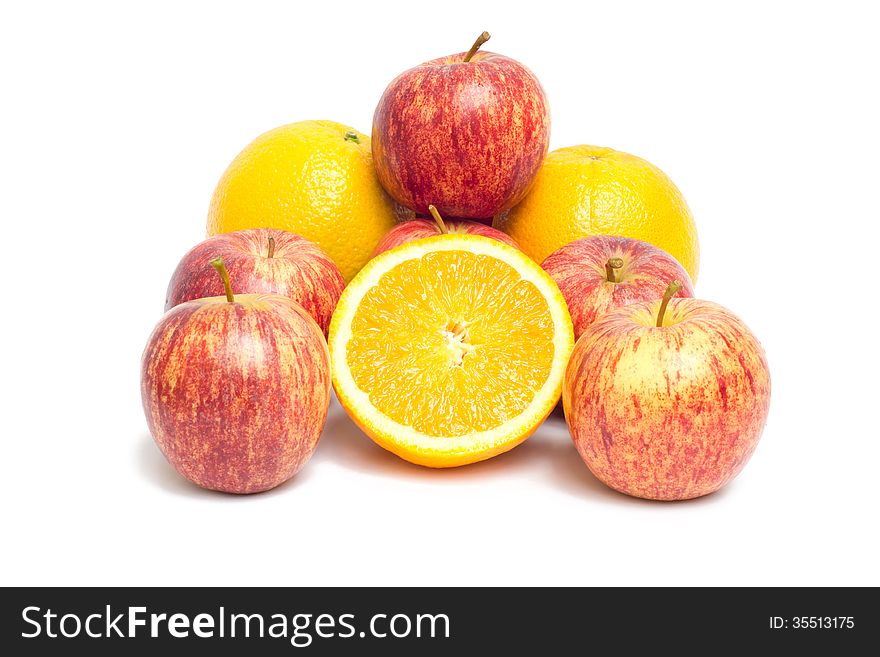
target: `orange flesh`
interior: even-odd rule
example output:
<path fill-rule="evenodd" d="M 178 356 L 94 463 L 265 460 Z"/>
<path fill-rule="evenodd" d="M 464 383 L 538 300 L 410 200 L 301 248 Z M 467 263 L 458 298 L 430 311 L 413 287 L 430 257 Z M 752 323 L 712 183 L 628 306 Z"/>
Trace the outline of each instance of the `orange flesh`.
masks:
<path fill-rule="evenodd" d="M 463 251 L 438 251 L 404 262 L 387 272 L 364 296 L 352 321 L 352 336 L 347 346 L 347 360 L 353 379 L 378 410 L 395 421 L 432 437 L 453 437 L 491 429 L 524 412 L 549 376 L 554 356 L 554 326 L 548 303 L 533 284 L 523 280 L 514 268 L 498 259 Z"/>

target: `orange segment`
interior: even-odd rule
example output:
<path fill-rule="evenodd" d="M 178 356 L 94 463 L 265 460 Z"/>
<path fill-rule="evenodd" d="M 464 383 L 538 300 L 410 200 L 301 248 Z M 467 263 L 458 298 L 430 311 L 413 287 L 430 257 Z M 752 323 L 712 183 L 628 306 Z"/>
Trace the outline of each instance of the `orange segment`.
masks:
<path fill-rule="evenodd" d="M 488 458 L 515 446 L 528 437 L 552 409 L 559 397 L 564 369 L 573 344 L 573 335 L 564 300 L 552 280 L 529 258 L 517 250 L 490 239 L 471 235 L 443 235 L 403 245 L 374 259 L 346 288 L 334 314 L 329 337 L 337 396 L 353 418 L 379 444 L 411 462 L 437 467 L 460 465 Z"/>

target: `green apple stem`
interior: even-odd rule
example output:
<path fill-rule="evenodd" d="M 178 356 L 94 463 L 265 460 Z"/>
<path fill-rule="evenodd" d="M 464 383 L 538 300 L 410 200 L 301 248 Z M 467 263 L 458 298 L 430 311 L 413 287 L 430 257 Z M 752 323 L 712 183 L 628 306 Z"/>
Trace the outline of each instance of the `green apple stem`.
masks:
<path fill-rule="evenodd" d="M 462 62 L 468 63 L 476 53 L 483 44 L 487 42 L 490 38 L 490 34 L 486 31 L 483 31 L 478 37 L 465 56 Z"/>
<path fill-rule="evenodd" d="M 275 250 L 275 240 L 273 236 L 268 236 L 268 253 L 267 258 L 273 258 Z"/>
<path fill-rule="evenodd" d="M 442 234 L 448 234 L 448 228 L 445 223 L 435 206 L 431 204 L 427 207 L 430 213 L 434 219 L 439 229 Z"/>
<path fill-rule="evenodd" d="M 229 303 L 234 303 L 234 297 L 228 272 L 222 258 L 218 257 L 211 260 L 210 263 L 220 275 L 224 285 L 226 297 Z"/>
<path fill-rule="evenodd" d="M 355 143 L 360 143 L 359 137 L 356 132 L 352 131 L 347 131 L 344 136 L 345 141 L 351 141 Z"/>
<path fill-rule="evenodd" d="M 624 263 L 622 258 L 617 257 L 615 258 L 611 258 L 606 262 L 605 266 L 606 278 L 608 282 L 614 283 L 618 283 L 617 272 L 621 267 L 622 269 Z"/>
<path fill-rule="evenodd" d="M 671 299 L 682 287 L 681 281 L 673 280 L 667 287 L 664 293 L 658 314 L 656 326 L 658 327 L 662 327 L 665 313 L 668 305 Z"/>

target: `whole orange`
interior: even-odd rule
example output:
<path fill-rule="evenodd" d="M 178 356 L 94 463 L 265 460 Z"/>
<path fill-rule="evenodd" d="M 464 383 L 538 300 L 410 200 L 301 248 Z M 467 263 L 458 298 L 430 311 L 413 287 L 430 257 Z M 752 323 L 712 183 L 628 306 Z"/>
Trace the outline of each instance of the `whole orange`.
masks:
<path fill-rule="evenodd" d="M 277 128 L 258 137 L 237 156 L 220 179 L 211 201 L 207 225 L 208 235 L 254 228 L 276 228 L 296 233 L 314 242 L 331 257 L 348 282 L 366 264 L 379 241 L 396 223 L 395 205 L 380 186 L 373 166 L 370 137 L 342 124 L 330 121 L 302 121 Z"/>
<path fill-rule="evenodd" d="M 556 250 L 580 238 L 592 235 L 613 235 L 643 240 L 655 245 L 675 257 L 696 283 L 699 267 L 699 247 L 695 223 L 682 194 L 670 179 L 659 168 L 639 157 L 604 147 L 581 145 L 556 150 L 548 155 L 530 192 L 518 205 L 496 217 L 493 224 L 514 238 L 524 252 L 540 263 Z"/>

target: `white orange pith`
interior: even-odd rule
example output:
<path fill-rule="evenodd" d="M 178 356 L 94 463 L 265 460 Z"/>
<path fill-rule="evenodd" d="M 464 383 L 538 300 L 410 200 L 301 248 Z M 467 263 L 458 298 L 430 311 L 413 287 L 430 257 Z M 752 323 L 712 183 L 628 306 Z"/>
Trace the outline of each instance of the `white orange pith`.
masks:
<path fill-rule="evenodd" d="M 526 439 L 548 415 L 559 398 L 565 367 L 573 346 L 573 331 L 564 300 L 552 279 L 528 257 L 516 249 L 482 236 L 450 234 L 411 242 L 375 257 L 345 289 L 332 319 L 329 338 L 334 385 L 340 401 L 356 422 L 380 445 L 411 462 L 436 467 L 447 467 L 476 462 L 508 450 Z"/>

